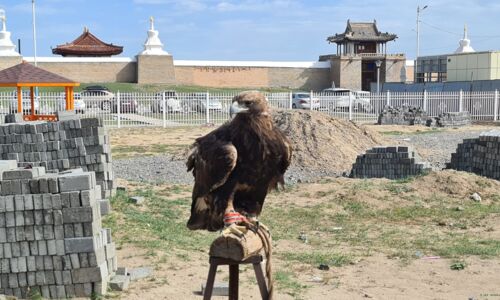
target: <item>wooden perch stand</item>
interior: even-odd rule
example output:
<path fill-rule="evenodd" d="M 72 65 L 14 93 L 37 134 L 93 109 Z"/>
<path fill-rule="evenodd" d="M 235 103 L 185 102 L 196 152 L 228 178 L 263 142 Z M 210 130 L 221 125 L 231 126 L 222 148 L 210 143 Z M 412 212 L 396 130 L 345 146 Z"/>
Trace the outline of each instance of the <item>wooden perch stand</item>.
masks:
<path fill-rule="evenodd" d="M 264 249 L 264 245 L 262 239 L 258 234 L 248 230 L 242 237 L 232 234 L 226 236 L 222 235 L 213 241 L 210 250 L 210 267 L 203 299 L 207 300 L 211 299 L 213 287 L 218 265 L 229 265 L 229 300 L 238 300 L 239 280 L 239 264 L 252 264 L 253 266 L 260 292 L 263 300 L 269 300 L 270 296 L 261 264 L 263 260 L 261 253 Z M 260 230 L 261 234 L 266 234 L 269 242 L 271 238 L 268 232 L 264 230 Z"/>

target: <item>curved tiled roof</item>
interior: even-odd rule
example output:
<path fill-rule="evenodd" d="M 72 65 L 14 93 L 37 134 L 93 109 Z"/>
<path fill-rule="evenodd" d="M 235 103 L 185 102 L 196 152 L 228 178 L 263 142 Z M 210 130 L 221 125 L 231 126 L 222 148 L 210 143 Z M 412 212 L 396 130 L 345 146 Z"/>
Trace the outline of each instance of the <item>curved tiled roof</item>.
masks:
<path fill-rule="evenodd" d="M 99 39 L 85 28 L 83 33 L 76 39 L 70 43 L 59 45 L 55 48 L 51 50 L 53 54 L 58 54 L 64 56 L 107 56 L 116 55 L 122 53 L 124 47 L 110 44 L 104 42 Z"/>
<path fill-rule="evenodd" d="M 385 42 L 393 40 L 397 38 L 396 34 L 387 33 L 383 33 L 378 30 L 376 23 L 376 21 L 372 22 L 351 22 L 348 20 L 346 28 L 344 33 L 340 34 L 336 34 L 327 38 L 330 43 L 341 43 L 347 41 L 366 41 L 381 42 Z"/>
<path fill-rule="evenodd" d="M 0 71 L 0 84 L 36 83 L 40 84 L 59 83 L 63 84 L 66 83 L 75 83 L 74 81 L 53 73 L 40 68 L 34 66 L 26 62 L 22 63 L 14 66 Z"/>

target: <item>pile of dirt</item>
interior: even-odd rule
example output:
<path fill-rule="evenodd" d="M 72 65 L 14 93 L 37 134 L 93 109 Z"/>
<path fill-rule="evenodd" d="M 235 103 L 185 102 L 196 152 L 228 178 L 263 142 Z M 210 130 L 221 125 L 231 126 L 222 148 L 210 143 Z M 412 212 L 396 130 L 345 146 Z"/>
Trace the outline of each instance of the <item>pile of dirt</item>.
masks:
<path fill-rule="evenodd" d="M 384 140 L 379 134 L 361 125 L 348 121 L 334 118 L 324 113 L 312 111 L 290 110 L 278 110 L 273 112 L 273 118 L 274 122 L 285 134 L 292 142 L 294 152 L 292 160 L 292 167 L 296 167 L 301 169 L 325 171 L 329 173 L 333 172 L 339 174 L 350 170 L 357 156 L 369 148 L 382 144 Z"/>

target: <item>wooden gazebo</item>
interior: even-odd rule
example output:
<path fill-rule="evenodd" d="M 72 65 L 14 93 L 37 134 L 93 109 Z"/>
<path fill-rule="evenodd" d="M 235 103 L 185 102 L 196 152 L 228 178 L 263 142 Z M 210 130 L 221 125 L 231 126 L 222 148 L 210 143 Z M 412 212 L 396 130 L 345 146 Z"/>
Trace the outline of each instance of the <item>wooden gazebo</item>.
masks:
<path fill-rule="evenodd" d="M 75 86 L 79 86 L 79 83 L 40 68 L 34 66 L 26 62 L 22 63 L 0 71 L 0 87 L 17 87 L 17 113 L 23 113 L 22 88 L 28 86 L 30 90 L 31 112 L 29 115 L 24 115 L 24 120 L 30 121 L 37 120 L 47 120 L 52 121 L 56 120 L 56 115 L 38 115 L 35 110 L 34 87 L 65 87 L 65 110 L 74 110 L 74 103 L 73 90 Z"/>

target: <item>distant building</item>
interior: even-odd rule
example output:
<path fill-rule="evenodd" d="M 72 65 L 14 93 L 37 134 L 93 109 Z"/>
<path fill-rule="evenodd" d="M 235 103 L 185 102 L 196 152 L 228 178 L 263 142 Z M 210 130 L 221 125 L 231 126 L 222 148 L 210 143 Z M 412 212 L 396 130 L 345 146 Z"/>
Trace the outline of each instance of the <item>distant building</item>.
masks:
<path fill-rule="evenodd" d="M 83 33 L 76 39 L 70 43 L 59 45 L 56 48 L 52 49 L 52 53 L 64 56 L 89 57 L 102 57 L 116 55 L 122 53 L 124 47 L 110 44 L 104 42 L 99 39 L 94 35 L 90 32 L 86 26 Z"/>
<path fill-rule="evenodd" d="M 331 71 L 333 82 L 337 87 L 349 88 L 355 90 L 370 90 L 370 84 L 377 81 L 377 60 L 380 65 L 380 83 L 388 81 L 399 82 L 404 82 L 406 77 L 405 64 L 406 59 L 404 54 L 387 54 L 387 42 L 395 40 L 397 36 L 396 34 L 379 32 L 376 21 L 372 22 L 352 22 L 348 19 L 345 32 L 328 37 L 327 42 L 337 44 L 337 50 L 336 54 L 320 56 L 320 61 L 330 60 L 331 64 Z"/>
<path fill-rule="evenodd" d="M 462 74 L 457 75 L 457 70 L 466 70 L 461 65 L 461 69 L 457 69 L 456 65 L 452 66 L 453 70 L 453 75 L 449 78 L 448 65 L 450 61 L 449 57 L 455 54 L 465 54 L 467 55 L 476 51 L 470 46 L 471 42 L 467 35 L 467 27 L 465 24 L 464 29 L 464 36 L 459 42 L 459 47 L 455 50 L 454 54 L 446 54 L 417 57 L 417 65 L 416 78 L 415 82 L 419 83 L 426 82 L 436 82 L 455 81 L 456 78 L 469 78 L 468 80 L 474 80 Z M 474 55 L 469 57 L 475 57 Z"/>

